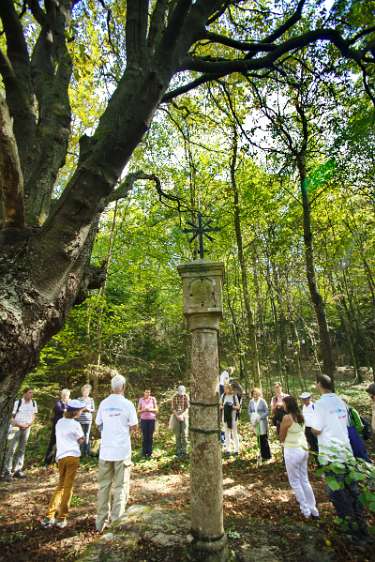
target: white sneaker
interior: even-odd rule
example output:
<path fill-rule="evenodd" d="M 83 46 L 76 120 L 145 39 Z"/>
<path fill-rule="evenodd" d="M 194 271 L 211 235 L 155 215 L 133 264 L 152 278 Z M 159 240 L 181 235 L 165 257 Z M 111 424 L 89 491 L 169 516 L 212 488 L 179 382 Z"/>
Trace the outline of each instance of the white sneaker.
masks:
<path fill-rule="evenodd" d="M 67 525 L 67 521 L 65 520 L 58 520 L 55 522 L 55 526 L 62 529 L 66 527 Z"/>
<path fill-rule="evenodd" d="M 311 515 L 312 517 L 316 517 L 316 518 L 320 516 L 319 512 L 316 508 L 311 510 Z"/>

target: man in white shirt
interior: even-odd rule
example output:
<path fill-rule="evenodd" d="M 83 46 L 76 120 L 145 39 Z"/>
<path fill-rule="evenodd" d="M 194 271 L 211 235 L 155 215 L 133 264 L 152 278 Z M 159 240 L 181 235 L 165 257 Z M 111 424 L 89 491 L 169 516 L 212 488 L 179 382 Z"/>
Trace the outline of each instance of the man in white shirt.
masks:
<path fill-rule="evenodd" d="M 363 508 L 359 498 L 360 493 L 357 484 L 349 481 L 348 477 L 350 470 L 346 463 L 353 455 L 348 434 L 348 411 L 346 405 L 334 392 L 334 386 L 332 380 L 326 375 L 318 375 L 317 380 L 317 388 L 322 396 L 315 404 L 314 415 L 312 422 L 312 430 L 318 438 L 319 450 L 319 463 L 328 466 L 324 476 L 332 478 L 340 485 L 339 489 L 333 490 L 328 486 L 328 494 L 343 524 L 345 531 L 354 543 L 361 544 L 367 541 L 368 537 L 367 525 L 363 515 Z M 344 468 L 338 472 L 329 469 L 335 463 Z"/>
<path fill-rule="evenodd" d="M 116 374 L 111 381 L 112 394 L 100 403 L 96 419 L 96 423 L 101 432 L 101 444 L 99 456 L 97 512 L 96 529 L 101 533 L 109 522 L 114 522 L 122 516 L 125 509 L 129 493 L 131 465 L 131 444 L 130 433 L 136 431 L 138 422 L 136 410 L 133 404 L 124 397 L 124 392 L 126 380 L 122 375 Z"/>
<path fill-rule="evenodd" d="M 26 445 L 30 434 L 30 429 L 33 422 L 38 411 L 36 402 L 33 399 L 33 389 L 27 388 L 24 392 L 22 398 L 15 401 L 14 405 L 8 434 L 7 449 L 4 467 L 5 467 L 3 476 L 6 481 L 10 481 L 13 476 L 17 478 L 26 478 L 25 474 L 22 472 L 24 461 Z"/>
<path fill-rule="evenodd" d="M 312 426 L 314 415 L 315 405 L 312 399 L 312 396 L 310 392 L 304 392 L 299 396 L 303 404 L 302 413 L 304 418 L 305 424 L 305 435 L 310 449 L 314 454 L 314 460 L 317 461 L 317 456 L 319 452 L 318 441 L 316 436 L 312 430 Z"/>

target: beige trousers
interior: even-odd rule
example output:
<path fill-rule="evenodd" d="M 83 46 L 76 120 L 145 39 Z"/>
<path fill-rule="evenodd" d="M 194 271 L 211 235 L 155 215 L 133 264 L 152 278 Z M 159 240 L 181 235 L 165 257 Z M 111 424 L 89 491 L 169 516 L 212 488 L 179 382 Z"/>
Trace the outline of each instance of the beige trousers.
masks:
<path fill-rule="evenodd" d="M 99 460 L 98 477 L 98 487 L 97 508 L 96 527 L 98 531 L 102 530 L 105 523 L 109 521 L 113 522 L 119 519 L 123 514 L 128 500 L 129 494 L 131 466 L 132 464 L 130 460 L 114 461 L 109 461 Z"/>

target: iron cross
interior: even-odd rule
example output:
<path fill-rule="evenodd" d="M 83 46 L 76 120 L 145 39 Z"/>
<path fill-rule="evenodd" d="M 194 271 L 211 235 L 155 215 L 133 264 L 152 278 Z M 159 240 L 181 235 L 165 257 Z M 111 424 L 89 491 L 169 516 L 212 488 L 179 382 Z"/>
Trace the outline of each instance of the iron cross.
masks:
<path fill-rule="evenodd" d="M 212 220 L 208 219 L 204 224 L 201 212 L 198 212 L 197 216 L 198 220 L 198 225 L 188 221 L 187 220 L 187 224 L 193 228 L 183 230 L 184 233 L 191 233 L 194 235 L 189 239 L 190 244 L 197 236 L 199 240 L 199 255 L 202 260 L 204 256 L 204 236 L 206 236 L 212 243 L 213 239 L 207 232 L 213 232 L 221 230 L 216 227 L 211 227 Z"/>

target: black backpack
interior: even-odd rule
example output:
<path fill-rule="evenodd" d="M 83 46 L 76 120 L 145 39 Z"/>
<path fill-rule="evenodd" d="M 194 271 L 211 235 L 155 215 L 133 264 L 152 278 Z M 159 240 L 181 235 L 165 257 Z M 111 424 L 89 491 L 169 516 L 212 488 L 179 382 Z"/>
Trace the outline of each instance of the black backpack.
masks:
<path fill-rule="evenodd" d="M 371 438 L 372 434 L 372 429 L 370 421 L 365 417 L 360 416 L 361 421 L 363 425 L 362 434 L 362 436 L 364 440 L 368 440 Z"/>

